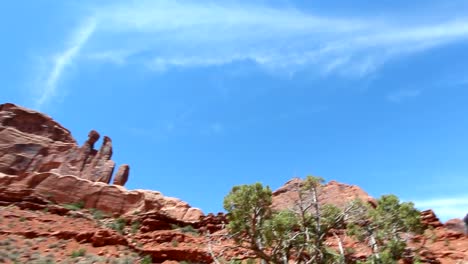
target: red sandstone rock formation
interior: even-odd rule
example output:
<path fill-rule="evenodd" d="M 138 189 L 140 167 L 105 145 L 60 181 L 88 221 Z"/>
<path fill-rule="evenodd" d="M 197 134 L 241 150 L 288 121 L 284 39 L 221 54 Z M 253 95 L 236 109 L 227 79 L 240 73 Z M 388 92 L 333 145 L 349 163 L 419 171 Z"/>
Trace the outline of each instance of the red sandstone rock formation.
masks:
<path fill-rule="evenodd" d="M 331 181 L 319 188 L 319 202 L 323 204 L 333 204 L 339 207 L 344 207 L 348 203 L 356 199 L 359 199 L 373 203 L 375 200 L 359 187 L 336 182 L 337 181 Z M 273 192 L 273 202 L 274 208 L 279 209 L 293 208 L 298 200 L 298 191 L 302 184 L 302 180 L 298 178 L 293 178 L 277 190 Z"/>
<path fill-rule="evenodd" d="M 449 230 L 460 233 L 464 233 L 465 231 L 465 225 L 462 219 L 451 219 L 444 223 L 444 227 L 448 230 Z"/>
<path fill-rule="evenodd" d="M 84 208 L 95 208 L 110 213 L 120 215 L 156 211 L 161 214 L 177 219 L 190 222 L 198 220 L 203 214 L 199 209 L 190 207 L 187 203 L 175 198 L 165 197 L 161 193 L 152 191 L 137 190 L 129 191 L 120 186 L 107 184 L 98 182 L 93 182 L 73 176 L 63 176 L 48 172 L 33 174 L 26 177 L 9 176 L 0 174 L 0 201 L 7 201 L 16 202 L 21 201 L 29 197 L 38 197 L 52 201 L 56 203 L 75 203 L 80 201 L 84 203 Z"/>
<path fill-rule="evenodd" d="M 129 166 L 124 164 L 120 167 L 114 180 L 114 185 L 109 185 L 115 165 L 111 158 L 113 153 L 111 138 L 104 137 L 102 146 L 98 151 L 94 149 L 94 145 L 100 137 L 99 133 L 93 130 L 89 133 L 88 138 L 82 147 L 78 147 L 70 132 L 61 126 L 51 118 L 40 113 L 11 104 L 2 104 L 0 108 L 0 201 L 18 202 L 33 197 L 47 199 L 57 203 L 69 203 L 84 202 L 85 208 L 96 208 L 103 211 L 119 215 L 141 212 L 155 211 L 177 220 L 193 222 L 198 220 L 203 214 L 199 209 L 192 208 L 186 203 L 175 198 L 165 197 L 160 193 L 156 192 L 139 190 L 129 191 L 122 187 L 127 181 L 129 174 Z"/>
<path fill-rule="evenodd" d="M 91 131 L 86 142 L 80 148 L 69 132 L 49 117 L 37 112 L 9 104 L 2 104 L 0 108 L 0 206 L 1 210 L 0 241 L 12 238 L 22 241 L 43 238 L 45 243 L 34 241 L 32 249 L 38 252 L 48 252 L 51 244 L 60 241 L 64 243 L 56 255 L 58 261 L 68 256 L 78 248 L 86 248 L 87 252 L 108 258 L 119 256 L 119 251 L 124 250 L 150 255 L 154 261 L 161 262 L 170 260 L 209 263 L 213 262 L 213 255 L 228 259 L 236 257 L 243 259 L 252 257 L 251 253 L 235 246 L 226 234 L 227 217 L 223 214 L 204 216 L 202 212 L 175 198 L 164 197 L 160 192 L 137 190 L 129 191 L 122 187 L 128 179 L 129 165 L 121 165 L 114 179 L 114 185 L 109 185 L 115 165 L 112 159 L 112 142 L 105 136 L 100 151 L 93 149 L 100 136 L 96 131 Z M 426 234 L 412 238 L 411 246 L 418 249 L 425 263 L 468 263 L 468 237 L 460 231 L 463 223 L 459 220 L 452 220 L 443 225 L 432 210 L 422 212 L 422 219 L 427 228 Z M 375 203 L 374 199 L 358 187 L 330 181 L 319 189 L 319 202 L 335 204 L 340 207 L 357 198 Z M 301 179 L 293 179 L 272 194 L 275 208 L 280 209 L 292 208 L 297 200 L 297 189 L 301 184 Z M 84 202 L 84 207 L 96 209 L 109 213 L 104 220 L 95 220 L 92 211 L 74 212 L 59 204 Z M 336 230 L 344 239 L 345 246 L 356 249 L 353 259 L 364 259 L 368 253 L 366 247 L 345 236 L 344 230 Z M 126 227 L 120 233 L 110 229 L 105 225 L 117 220 L 110 216 L 118 216 L 125 220 Z M 183 231 L 189 225 L 195 229 L 195 233 Z M 336 241 L 331 237 L 328 246 L 336 247 Z M 18 242 L 14 247 L 25 246 Z M 25 263 L 32 259 L 22 258 Z"/>
<path fill-rule="evenodd" d="M 430 227 L 434 228 L 443 226 L 439 219 L 432 210 L 426 210 L 421 212 L 421 219 L 422 223 L 429 227 Z"/>
<path fill-rule="evenodd" d="M 130 166 L 125 164 L 120 166 L 114 178 L 113 184 L 116 185 L 124 186 L 128 179 L 128 178 L 130 170 Z"/>
<path fill-rule="evenodd" d="M 96 131 L 91 131 L 87 140 L 82 147 L 79 147 L 69 131 L 49 117 L 43 114 L 11 104 L 2 104 L 0 108 L 0 172 L 10 175 L 25 177 L 35 173 L 51 172 L 63 175 L 69 175 L 97 182 L 110 183 L 115 164 L 111 159 L 112 155 L 112 144 L 110 138 L 104 137 L 103 144 L 99 151 L 94 150 L 94 145 L 100 136 Z"/>
<path fill-rule="evenodd" d="M 423 223 L 427 228 L 426 233 L 422 236 L 415 236 L 410 244 L 414 248 L 419 248 L 423 263 L 456 264 L 468 263 L 468 236 L 465 236 L 462 231 L 462 220 L 450 220 L 444 226 L 432 210 L 421 211 L 421 218 Z M 355 199 L 361 199 L 375 205 L 375 200 L 360 188 L 356 186 L 339 183 L 335 181 L 331 181 L 319 188 L 319 202 L 322 204 L 333 204 L 342 207 Z M 298 191 L 302 184 L 302 180 L 295 177 L 277 190 L 273 192 L 273 206 L 277 209 L 290 209 L 294 207 L 298 200 Z M 343 235 L 344 241 L 344 246 L 355 250 L 354 259 L 359 259 L 363 260 L 369 253 L 367 247 Z M 331 236 L 327 243 L 331 246 L 337 247 L 336 242 Z"/>

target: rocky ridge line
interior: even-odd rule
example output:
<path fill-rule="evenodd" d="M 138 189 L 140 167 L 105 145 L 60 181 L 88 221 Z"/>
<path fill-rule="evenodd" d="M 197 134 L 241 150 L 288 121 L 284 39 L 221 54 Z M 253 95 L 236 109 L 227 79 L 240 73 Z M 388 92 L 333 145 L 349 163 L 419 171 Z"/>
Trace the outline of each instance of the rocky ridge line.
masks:
<path fill-rule="evenodd" d="M 98 151 L 93 147 L 100 137 L 99 133 L 93 130 L 89 132 L 88 137 L 83 146 L 79 147 L 69 131 L 47 115 L 9 103 L 0 105 L 0 201 L 11 202 L 19 202 L 34 197 L 38 199 L 46 199 L 58 204 L 83 202 L 86 208 L 95 208 L 112 214 L 119 215 L 155 211 L 177 220 L 192 222 L 197 221 L 203 216 L 201 210 L 191 207 L 186 203 L 178 199 L 164 196 L 159 192 L 140 190 L 128 191 L 123 187 L 129 178 L 130 166 L 125 164 L 120 166 L 114 178 L 112 186 L 110 183 L 115 166 L 115 162 L 111 160 L 113 152 L 112 143 L 110 137 L 104 136 L 102 145 Z"/>

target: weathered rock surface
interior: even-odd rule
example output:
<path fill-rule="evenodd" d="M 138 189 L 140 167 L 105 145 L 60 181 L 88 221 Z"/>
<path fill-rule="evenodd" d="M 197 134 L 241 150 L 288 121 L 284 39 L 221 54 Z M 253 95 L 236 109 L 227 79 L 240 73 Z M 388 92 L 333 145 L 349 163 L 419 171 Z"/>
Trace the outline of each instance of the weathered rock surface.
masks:
<path fill-rule="evenodd" d="M 129 191 L 122 187 L 128 179 L 130 169 L 129 165 L 122 165 L 119 169 L 114 180 L 114 185 L 109 185 L 115 165 L 111 159 L 113 152 L 111 139 L 105 136 L 101 147 L 98 151 L 93 147 L 100 137 L 99 133 L 93 130 L 88 135 L 87 141 L 80 148 L 69 131 L 47 116 L 37 112 L 11 104 L 1 104 L 0 109 L 0 201 L 13 202 L 20 202 L 33 197 L 50 200 L 56 203 L 71 203 L 84 202 L 85 208 L 95 208 L 110 213 L 120 215 L 138 212 L 144 212 L 155 211 L 177 220 L 191 222 L 196 221 L 204 214 L 198 209 L 192 208 L 186 203 L 175 198 L 165 197 L 158 192 L 139 190 Z"/>
<path fill-rule="evenodd" d="M 116 185 L 124 186 L 128 179 L 130 170 L 130 166 L 125 164 L 120 166 L 114 178 L 113 184 Z"/>
<path fill-rule="evenodd" d="M 465 233 L 465 225 L 462 219 L 451 219 L 444 223 L 444 227 L 449 230 L 460 233 Z"/>
<path fill-rule="evenodd" d="M 198 220 L 203 214 L 199 209 L 190 207 L 188 204 L 178 199 L 163 196 L 161 193 L 152 191 L 136 190 L 129 191 L 120 186 L 107 184 L 99 182 L 94 182 L 72 176 L 63 176 L 49 172 L 32 174 L 24 177 L 0 175 L 0 201 L 20 202 L 29 197 L 40 197 L 58 203 L 72 203 L 83 202 L 85 208 L 95 208 L 110 213 L 118 215 L 156 211 L 160 214 L 164 214 L 172 218 L 190 222 Z"/>
<path fill-rule="evenodd" d="M 99 151 L 94 149 L 94 145 L 100 137 L 99 133 L 95 131 L 90 132 L 87 140 L 82 147 L 79 147 L 69 131 L 49 117 L 41 113 L 11 104 L 1 104 L 0 109 L 0 172 L 10 175 L 25 177 L 34 173 L 53 172 L 62 175 L 69 175 L 98 182 L 110 183 L 115 164 L 111 159 L 112 155 L 112 143 L 109 137 L 104 137 L 103 143 Z"/>
<path fill-rule="evenodd" d="M 154 262 L 160 263 L 166 260 L 185 261 L 189 260 L 196 263 L 212 263 L 213 260 L 208 251 L 205 238 L 197 235 L 187 234 L 173 230 L 162 230 L 144 234 L 140 234 L 135 238 L 140 241 L 146 241 L 146 244 L 137 249 L 145 253 L 143 254 L 151 255 Z"/>
<path fill-rule="evenodd" d="M 123 208 L 141 208 L 137 210 L 129 210 L 127 214 L 121 215 L 125 221 L 124 230 L 121 234 L 105 228 L 106 224 L 97 225 L 93 221 L 92 210 L 76 211 L 71 211 L 58 205 L 47 203 L 47 199 L 35 194 L 26 197 L 21 202 L 12 202 L 16 207 L 8 206 L 0 211 L 1 217 L 5 220 L 0 227 L 0 237 L 13 235 L 29 239 L 45 237 L 78 242 L 80 244 L 74 248 L 86 248 L 90 253 L 96 248 L 103 248 L 110 251 L 116 245 L 134 250 L 143 255 L 149 255 L 157 263 L 169 260 L 178 261 L 188 261 L 200 263 L 213 263 L 212 253 L 216 256 L 227 258 L 239 258 L 244 259 L 252 257 L 251 253 L 234 245 L 233 241 L 229 240 L 224 228 L 227 220 L 224 214 L 202 216 L 198 215 L 198 219 L 191 222 L 180 219 L 196 219 L 197 217 L 181 217 L 179 212 L 184 211 L 179 209 L 177 213 L 173 213 L 165 207 L 177 207 L 177 203 L 171 205 L 165 204 L 160 210 L 151 210 L 145 213 L 142 204 L 124 205 Z M 453 229 L 453 225 L 458 227 L 460 222 L 453 220 L 441 226 L 427 228 L 425 235 L 412 238 L 411 247 L 420 248 L 420 254 L 425 263 L 459 263 L 463 260 L 468 260 L 468 237 Z M 102 194 L 109 193 L 113 197 L 121 196 L 120 190 L 125 188 L 118 186 L 113 186 L 69 176 L 60 176 L 56 177 L 48 175 L 54 183 L 70 179 L 78 179 L 73 183 L 80 189 L 80 184 L 93 188 L 101 188 L 106 185 L 112 189 L 101 189 Z M 369 252 L 366 246 L 356 242 L 346 236 L 344 230 L 337 230 L 337 234 L 344 237 L 344 246 L 355 249 L 352 258 L 363 260 Z M 14 179 L 9 183 L 15 191 L 21 189 L 17 185 L 25 184 L 22 180 L 15 183 Z M 86 204 L 90 203 L 97 208 L 105 209 L 100 202 L 93 204 L 93 200 L 85 200 Z M 331 236 L 326 245 L 336 247 L 336 240 Z M 118 220 L 111 218 L 100 220 L 107 224 Z M 429 213 L 425 215 L 431 215 L 429 223 L 435 223 L 436 216 Z M 39 185 L 31 186 L 23 190 L 41 189 Z M 40 179 L 30 178 L 27 183 L 40 182 Z M 132 195 L 127 194 L 123 200 L 133 200 Z M 190 210 L 185 210 L 186 215 L 192 215 Z M 15 192 L 9 193 L 10 197 L 15 197 Z M 0 179 L 13 179 L 10 177 L 0 177 Z M 18 223 L 15 227 L 11 229 L 12 223 Z M 59 183 L 56 187 L 60 189 L 63 184 Z M 20 217 L 26 220 L 19 222 Z M 213 237 L 206 236 L 209 232 Z M 133 228 L 135 222 L 137 229 Z M 148 202 L 153 205 L 158 203 Z M 135 191 L 135 195 L 141 191 Z"/>
<path fill-rule="evenodd" d="M 432 210 L 421 211 L 421 220 L 427 229 L 425 235 L 420 237 L 417 235 L 411 245 L 415 248 L 419 248 L 423 263 L 435 263 L 452 264 L 468 263 L 468 236 L 464 235 L 462 231 L 463 224 L 461 219 L 451 220 L 444 225 L 440 221 L 436 215 Z M 342 208 L 355 199 L 360 199 L 368 202 L 375 207 L 376 201 L 364 191 L 357 186 L 343 184 L 335 181 L 331 181 L 318 188 L 318 199 L 321 204 L 333 204 Z M 273 192 L 273 206 L 277 209 L 291 209 L 295 207 L 299 198 L 298 191 L 301 186 L 303 181 L 295 177 L 277 190 Z M 343 235 L 344 242 L 344 246 L 355 250 L 353 258 L 363 260 L 369 253 L 367 247 Z M 335 239 L 331 238 L 327 243 L 333 247 L 337 247 Z"/>
<path fill-rule="evenodd" d="M 426 225 L 428 227 L 433 227 L 431 228 L 439 227 L 443 226 L 439 219 L 432 210 L 426 210 L 421 212 L 421 219 L 422 223 Z"/>
<path fill-rule="evenodd" d="M 350 202 L 356 199 L 360 199 L 374 204 L 374 199 L 370 196 L 367 193 L 357 186 L 340 183 L 335 181 L 331 181 L 320 187 L 318 191 L 319 195 L 318 196 L 319 202 L 323 204 L 333 204 L 339 207 L 343 207 Z M 299 178 L 293 178 L 277 190 L 273 192 L 273 202 L 274 208 L 279 209 L 293 208 L 299 199 L 298 192 L 302 185 L 303 181 Z"/>

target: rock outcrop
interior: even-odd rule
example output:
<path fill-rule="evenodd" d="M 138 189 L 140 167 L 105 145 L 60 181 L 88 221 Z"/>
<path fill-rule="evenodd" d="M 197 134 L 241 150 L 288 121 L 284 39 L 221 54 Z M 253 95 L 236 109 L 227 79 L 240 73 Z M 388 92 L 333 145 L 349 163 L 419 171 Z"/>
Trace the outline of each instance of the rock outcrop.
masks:
<path fill-rule="evenodd" d="M 112 155 L 112 143 L 110 138 L 104 137 L 103 143 L 99 151 L 94 149 L 94 145 L 100 138 L 99 133 L 93 130 L 89 133 L 87 141 L 80 148 L 70 132 L 51 118 L 41 113 L 11 104 L 1 104 L 0 109 L 0 172 L 9 175 L 24 177 L 36 173 L 52 172 L 61 175 L 70 175 L 96 182 L 110 183 L 115 164 L 111 159 Z"/>
<path fill-rule="evenodd" d="M 444 223 L 444 227 L 448 230 L 453 231 L 459 233 L 465 233 L 465 225 L 462 219 L 451 219 Z"/>
<path fill-rule="evenodd" d="M 93 182 L 68 175 L 64 176 L 48 172 L 34 174 L 24 177 L 0 175 L 0 201 L 19 202 L 32 197 L 37 197 L 57 203 L 64 204 L 68 204 L 82 202 L 85 208 L 94 208 L 111 214 L 120 215 L 156 211 L 160 214 L 163 214 L 175 219 L 191 222 L 198 220 L 203 214 L 199 209 L 190 207 L 187 203 L 175 198 L 165 197 L 161 193 L 153 191 L 137 190 L 130 191 L 120 186 L 107 184 L 99 182 Z"/>
<path fill-rule="evenodd" d="M 372 204 L 375 203 L 374 199 L 363 190 L 357 186 L 340 183 L 335 181 L 331 181 L 320 187 L 318 191 L 318 199 L 321 204 L 333 204 L 339 207 L 343 207 L 350 202 L 356 199 L 360 199 L 368 202 Z M 299 199 L 298 192 L 302 185 L 303 181 L 299 178 L 293 178 L 277 190 L 273 192 L 273 206 L 277 209 L 282 209 L 293 208 Z"/>
<path fill-rule="evenodd" d="M 461 219 L 455 219 L 443 224 L 432 210 L 426 210 L 421 212 L 421 220 L 426 229 L 425 235 L 419 236 L 414 236 L 411 243 L 412 248 L 419 248 L 419 253 L 422 259 L 423 263 L 454 263 L 452 264 L 468 263 L 468 235 L 463 234 L 463 224 Z M 376 201 L 363 190 L 357 186 L 350 185 L 339 183 L 335 181 L 331 181 L 318 188 L 318 201 L 322 204 L 332 204 L 342 208 L 355 199 L 366 201 L 376 207 Z M 304 181 L 298 178 L 293 178 L 277 190 L 273 192 L 273 206 L 277 209 L 289 209 L 294 208 L 299 200 L 298 192 Z M 364 245 L 345 237 L 343 246 L 354 249 L 354 258 L 364 260 L 369 253 Z M 337 247 L 334 239 L 329 239 L 328 244 Z"/>
<path fill-rule="evenodd" d="M 421 212 L 421 219 L 422 223 L 428 227 L 434 228 L 443 226 L 439 219 L 432 210 L 425 210 Z"/>
<path fill-rule="evenodd" d="M 130 170 L 130 166 L 125 164 L 120 166 L 114 178 L 113 184 L 116 185 L 124 186 L 128 179 Z"/>
<path fill-rule="evenodd" d="M 204 215 L 199 209 L 190 207 L 187 203 L 175 198 L 166 197 L 158 192 L 139 190 L 129 191 L 122 187 L 127 182 L 130 169 L 129 165 L 121 165 L 113 181 L 114 185 L 109 185 L 116 164 L 111 160 L 113 152 L 111 139 L 104 135 L 102 145 L 98 151 L 94 147 L 100 136 L 98 132 L 93 130 L 89 132 L 88 137 L 83 146 L 79 147 L 70 132 L 51 118 L 41 113 L 11 104 L 1 104 L 0 109 L 0 201 L 9 202 L 19 202 L 29 199 L 45 199 L 59 204 L 82 202 L 85 208 L 95 208 L 111 214 L 120 215 L 156 211 L 176 220 L 192 222 L 197 220 Z"/>

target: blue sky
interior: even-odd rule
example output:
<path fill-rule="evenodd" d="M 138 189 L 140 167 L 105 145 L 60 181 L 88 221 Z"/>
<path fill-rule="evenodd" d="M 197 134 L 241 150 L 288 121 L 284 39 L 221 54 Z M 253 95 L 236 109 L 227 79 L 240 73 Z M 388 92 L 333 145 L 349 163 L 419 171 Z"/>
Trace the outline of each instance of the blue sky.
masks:
<path fill-rule="evenodd" d="M 115 161 L 132 166 L 128 189 L 152 189 L 184 200 L 206 212 L 221 211 L 223 196 L 235 185 L 260 181 L 276 189 L 294 176 L 319 175 L 327 179 L 358 185 L 375 197 L 390 193 L 415 202 L 421 209 L 433 208 L 442 219 L 461 217 L 468 211 L 468 121 L 468 75 L 468 3 L 464 1 L 364 1 L 205 1 L 65 1 L 4 1 L 0 10 L 0 78 L 2 82 L 1 102 L 11 102 L 45 112 L 70 129 L 79 142 L 83 144 L 89 130 L 95 129 L 113 139 Z"/>

